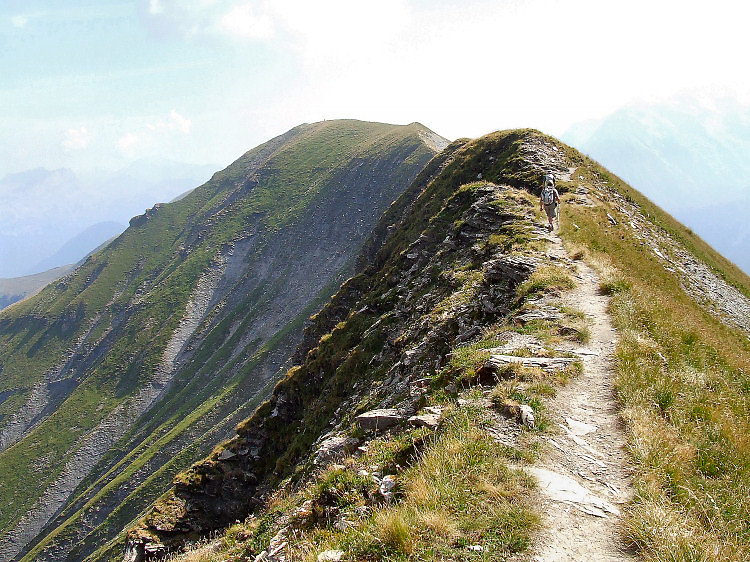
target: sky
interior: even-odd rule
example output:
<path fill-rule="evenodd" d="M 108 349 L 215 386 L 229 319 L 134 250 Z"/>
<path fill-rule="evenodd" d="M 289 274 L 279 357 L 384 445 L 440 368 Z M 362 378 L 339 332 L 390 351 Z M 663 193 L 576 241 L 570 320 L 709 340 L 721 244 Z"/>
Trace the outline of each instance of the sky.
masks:
<path fill-rule="evenodd" d="M 574 123 L 604 116 L 635 100 L 659 100 L 688 91 L 725 96 L 750 104 L 750 73 L 746 73 L 748 6 L 740 1 L 463 0 L 380 0 L 372 3 L 353 0 L 145 0 L 126 2 L 99 0 L 2 0 L 0 12 L 0 176 L 34 168 L 70 168 L 78 173 L 121 168 L 140 157 L 225 166 L 250 148 L 301 123 L 342 117 L 404 124 L 418 121 L 449 139 L 478 136 L 496 129 L 533 127 L 558 136 Z"/>

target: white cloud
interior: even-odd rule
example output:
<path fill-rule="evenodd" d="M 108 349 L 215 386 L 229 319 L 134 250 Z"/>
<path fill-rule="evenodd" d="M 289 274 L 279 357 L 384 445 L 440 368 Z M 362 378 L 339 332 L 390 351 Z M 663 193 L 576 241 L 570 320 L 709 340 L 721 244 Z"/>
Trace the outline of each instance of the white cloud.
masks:
<path fill-rule="evenodd" d="M 189 135 L 192 124 L 191 120 L 184 117 L 175 110 L 174 109 L 170 111 L 169 119 L 161 119 L 153 123 L 147 123 L 146 126 L 149 130 L 158 132 L 165 131 L 176 131 Z"/>
<path fill-rule="evenodd" d="M 176 141 L 176 139 L 184 135 L 189 135 L 192 127 L 192 121 L 173 109 L 167 118 L 145 123 L 140 130 L 130 131 L 120 137 L 117 142 L 117 147 L 121 152 L 131 156 L 138 152 L 147 152 L 157 146 L 163 146 Z"/>
<path fill-rule="evenodd" d="M 151 14 L 160 14 L 164 12 L 164 7 L 160 0 L 150 0 L 149 5 L 148 12 Z"/>
<path fill-rule="evenodd" d="M 191 128 L 192 122 L 178 113 L 173 109 L 170 113 L 170 127 L 179 131 L 185 134 L 189 134 Z"/>
<path fill-rule="evenodd" d="M 308 61 L 315 61 L 322 57 L 340 59 L 350 61 L 375 56 L 380 57 L 391 54 L 388 48 L 398 37 L 408 31 L 409 25 L 413 23 L 418 26 L 420 22 L 414 22 L 411 8 L 406 0 L 381 0 L 377 2 L 353 2 L 349 0 L 320 0 L 316 2 L 301 0 L 281 0 L 273 3 L 273 14 L 298 45 Z"/>
<path fill-rule="evenodd" d="M 25 15 L 16 15 L 11 18 L 11 22 L 14 28 L 21 28 L 25 27 L 28 22 L 28 17 Z"/>
<path fill-rule="evenodd" d="M 85 126 L 82 126 L 77 129 L 69 129 L 66 134 L 66 138 L 62 142 L 63 147 L 70 150 L 80 150 L 84 149 L 88 146 L 90 139 L 89 132 Z"/>
<path fill-rule="evenodd" d="M 260 40 L 269 39 L 274 36 L 274 24 L 269 14 L 255 8 L 251 2 L 233 7 L 220 18 L 218 24 L 219 30 L 231 36 L 247 39 L 256 39 Z"/>
<path fill-rule="evenodd" d="M 282 31 L 289 40 L 312 58 L 338 51 L 340 55 L 360 56 L 367 51 L 369 46 L 388 41 L 396 33 L 402 32 L 411 21 L 411 9 L 407 0 L 381 0 L 377 3 L 343 0 L 231 0 L 149 0 L 147 13 L 154 22 L 159 21 L 159 29 L 180 33 L 186 36 L 205 34 L 216 34 L 235 39 L 272 40 Z"/>
<path fill-rule="evenodd" d="M 135 133 L 130 132 L 124 135 L 118 140 L 117 145 L 121 152 L 128 153 L 132 151 L 141 141 L 141 137 Z"/>

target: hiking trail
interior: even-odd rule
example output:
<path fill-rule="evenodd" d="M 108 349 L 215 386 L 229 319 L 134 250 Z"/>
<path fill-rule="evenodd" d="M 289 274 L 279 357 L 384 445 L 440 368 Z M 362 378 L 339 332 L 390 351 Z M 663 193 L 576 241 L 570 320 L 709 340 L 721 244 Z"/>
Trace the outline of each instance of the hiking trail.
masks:
<path fill-rule="evenodd" d="M 598 273 L 581 261 L 572 262 L 555 231 L 547 237 L 550 242 L 546 253 L 551 259 L 574 267 L 577 287 L 561 295 L 562 305 L 585 313 L 590 333 L 589 343 L 580 346 L 570 343 L 560 346 L 557 351 L 574 352 L 583 362 L 583 373 L 558 390 L 557 395 L 546 402 L 547 412 L 553 423 L 553 430 L 542 437 L 546 445 L 539 461 L 525 470 L 538 480 L 543 526 L 530 553 L 532 562 L 573 561 L 618 561 L 637 560 L 635 554 L 627 551 L 620 532 L 621 509 L 632 496 L 632 468 L 616 406 L 613 360 L 618 335 L 611 323 L 607 310 L 609 297 L 600 293 Z"/>

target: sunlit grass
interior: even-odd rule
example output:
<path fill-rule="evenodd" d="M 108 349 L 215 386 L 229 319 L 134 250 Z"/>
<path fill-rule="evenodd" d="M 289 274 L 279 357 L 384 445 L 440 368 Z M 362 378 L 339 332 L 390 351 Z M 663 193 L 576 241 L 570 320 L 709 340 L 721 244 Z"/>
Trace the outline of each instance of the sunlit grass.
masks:
<path fill-rule="evenodd" d="M 747 560 L 750 555 L 750 434 L 750 346 L 746 335 L 726 326 L 698 306 L 681 288 L 678 281 L 650 256 L 626 229 L 610 227 L 603 208 L 591 209 L 569 206 L 567 211 L 578 228 L 563 224 L 563 234 L 600 273 L 602 291 L 612 296 L 610 310 L 621 337 L 617 352 L 617 387 L 622 415 L 628 427 L 630 447 L 638 468 L 635 501 L 627 511 L 624 529 L 630 541 L 637 546 L 647 560 L 667 561 L 710 560 Z"/>

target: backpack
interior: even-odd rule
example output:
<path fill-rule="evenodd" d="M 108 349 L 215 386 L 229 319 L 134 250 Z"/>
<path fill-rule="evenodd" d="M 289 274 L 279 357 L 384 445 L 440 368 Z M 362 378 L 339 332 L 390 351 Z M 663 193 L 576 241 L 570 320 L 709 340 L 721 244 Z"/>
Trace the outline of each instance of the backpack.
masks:
<path fill-rule="evenodd" d="M 542 189 L 542 200 L 545 205 L 550 205 L 554 203 L 555 198 L 554 187 L 549 183 Z"/>
<path fill-rule="evenodd" d="M 556 182 L 555 177 L 552 173 L 549 173 L 545 175 L 544 180 L 544 184 L 546 185 L 550 185 L 554 187 Z"/>

